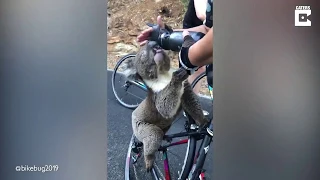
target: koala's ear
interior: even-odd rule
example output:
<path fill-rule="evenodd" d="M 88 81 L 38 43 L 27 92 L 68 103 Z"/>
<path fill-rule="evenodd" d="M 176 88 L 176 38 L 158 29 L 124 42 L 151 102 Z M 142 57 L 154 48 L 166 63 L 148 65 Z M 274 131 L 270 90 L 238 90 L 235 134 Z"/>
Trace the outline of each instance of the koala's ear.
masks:
<path fill-rule="evenodd" d="M 124 69 L 123 73 L 127 78 L 132 79 L 136 79 L 138 78 L 137 73 L 136 67 L 135 64 L 135 58 L 131 58 L 123 62 L 123 69 Z"/>

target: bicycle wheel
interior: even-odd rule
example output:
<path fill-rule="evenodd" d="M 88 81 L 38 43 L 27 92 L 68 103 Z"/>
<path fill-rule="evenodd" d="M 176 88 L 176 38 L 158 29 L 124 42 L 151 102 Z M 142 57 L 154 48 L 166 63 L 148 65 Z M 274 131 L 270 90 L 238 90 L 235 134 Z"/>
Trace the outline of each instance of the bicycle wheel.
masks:
<path fill-rule="evenodd" d="M 213 112 L 213 100 L 210 93 L 208 84 L 206 76 L 206 72 L 203 72 L 193 81 L 191 85 L 193 89 L 196 85 L 199 85 L 200 87 L 200 91 L 198 95 L 202 99 L 200 100 L 202 108 L 208 111 L 210 115 L 206 117 L 208 117 L 212 122 L 213 115 L 212 110 Z M 202 168 L 204 167 L 207 168 L 212 167 L 211 164 L 213 162 L 206 160 L 205 162 L 203 155 L 200 157 L 199 156 L 201 148 L 205 140 L 205 138 L 204 136 L 200 138 L 202 139 L 198 139 L 202 142 L 201 143 L 197 145 L 198 152 L 196 153 L 195 158 L 200 158 L 204 161 Z M 207 156 L 206 159 L 212 159 L 213 157 L 212 158 L 213 155 L 211 151 L 207 154 L 204 155 Z M 210 179 L 212 178 L 209 178 L 213 175 L 205 173 L 207 174 L 205 175 Z M 198 179 L 198 175 L 197 172 L 193 178 Z"/>
<path fill-rule="evenodd" d="M 147 92 L 144 90 L 144 86 L 143 83 L 139 82 L 134 82 L 128 79 L 123 75 L 124 70 L 124 62 L 131 59 L 131 58 L 135 58 L 135 54 L 128 54 L 121 58 L 117 63 L 114 69 L 112 76 L 112 86 L 113 92 L 118 102 L 122 105 L 127 108 L 134 109 L 137 107 L 146 96 Z"/>
<path fill-rule="evenodd" d="M 165 173 L 164 158 L 167 158 L 169 166 L 170 172 L 170 179 L 175 180 L 179 179 L 183 180 L 187 178 L 192 166 L 195 154 L 196 149 L 196 139 L 190 136 L 186 138 L 174 138 L 177 139 L 187 141 L 187 143 L 169 147 L 166 155 L 160 151 L 157 152 L 153 170 L 149 173 L 146 172 L 143 154 L 143 144 L 137 141 L 133 134 L 131 140 L 129 144 L 126 160 L 125 171 L 125 180 L 139 180 L 137 179 L 145 180 L 160 179 L 164 180 L 169 175 Z M 171 127 L 169 131 L 172 135 L 170 131 L 179 132 L 176 128 L 178 128 L 178 124 L 176 127 Z M 192 129 L 186 128 L 187 132 Z M 162 142 L 165 144 L 165 141 Z M 193 122 L 192 120 L 189 122 Z M 173 141 L 176 142 L 176 140 Z"/>
<path fill-rule="evenodd" d="M 196 94 L 198 95 L 201 105 L 202 109 L 206 112 L 203 113 L 208 117 L 211 118 L 212 113 L 213 109 L 213 105 L 209 89 L 208 82 L 207 84 L 206 72 L 204 72 L 200 74 L 191 84 L 192 89 L 194 89 L 197 85 L 200 92 Z"/>

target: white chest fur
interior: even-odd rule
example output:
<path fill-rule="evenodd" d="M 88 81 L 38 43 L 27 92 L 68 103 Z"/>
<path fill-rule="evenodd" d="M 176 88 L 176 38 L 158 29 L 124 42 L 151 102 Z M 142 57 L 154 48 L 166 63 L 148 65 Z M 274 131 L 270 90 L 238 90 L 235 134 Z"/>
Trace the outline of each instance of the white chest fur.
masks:
<path fill-rule="evenodd" d="M 172 77 L 172 72 L 176 70 L 175 69 L 171 69 L 165 74 L 159 74 L 157 79 L 155 80 L 144 80 L 144 81 L 148 87 L 152 89 L 155 92 L 159 92 L 165 88 L 170 82 Z"/>
<path fill-rule="evenodd" d="M 172 72 L 176 70 L 174 69 L 170 69 L 169 73 L 158 75 L 158 78 L 155 80 L 144 80 L 144 81 L 148 87 L 152 89 L 156 93 L 161 91 L 168 86 L 171 80 L 172 76 Z M 174 101 L 175 106 L 171 106 L 172 110 L 171 108 L 170 112 L 166 118 L 170 118 L 174 117 L 179 109 L 181 102 L 181 96 L 182 96 L 184 91 L 184 87 L 182 85 L 180 89 L 175 89 L 175 93 L 176 91 L 177 93 L 174 99 L 171 99 L 171 101 Z M 174 86 L 173 88 L 175 88 Z"/>

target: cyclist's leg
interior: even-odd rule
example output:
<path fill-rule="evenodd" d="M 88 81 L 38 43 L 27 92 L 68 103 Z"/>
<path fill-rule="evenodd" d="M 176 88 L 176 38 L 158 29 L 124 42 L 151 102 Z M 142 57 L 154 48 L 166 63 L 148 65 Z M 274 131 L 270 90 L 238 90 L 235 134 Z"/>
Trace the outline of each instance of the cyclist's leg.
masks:
<path fill-rule="evenodd" d="M 197 17 L 194 5 L 194 0 L 189 0 L 188 8 L 185 14 L 183 21 L 183 29 L 185 29 L 195 27 L 201 25 L 203 22 Z"/>

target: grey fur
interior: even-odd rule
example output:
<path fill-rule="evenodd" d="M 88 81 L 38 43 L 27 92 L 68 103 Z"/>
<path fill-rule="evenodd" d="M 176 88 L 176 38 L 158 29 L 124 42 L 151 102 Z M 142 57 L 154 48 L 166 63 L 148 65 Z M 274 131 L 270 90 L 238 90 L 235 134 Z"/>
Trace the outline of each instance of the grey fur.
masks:
<path fill-rule="evenodd" d="M 201 106 L 189 83 L 186 80 L 188 75 L 185 69 L 181 68 L 172 73 L 172 76 L 167 86 L 158 92 L 154 92 L 152 88 L 148 87 L 148 95 L 132 113 L 132 124 L 133 132 L 137 139 L 143 143 L 144 157 L 147 171 L 150 171 L 153 166 L 155 155 L 155 153 L 160 146 L 164 135 L 170 127 L 173 122 L 181 111 L 183 108 L 195 120 L 198 125 L 203 126 L 208 122 L 205 118 L 202 111 Z M 134 74 L 126 74 L 129 76 L 138 78 L 143 81 L 150 80 L 157 82 L 157 78 L 164 73 L 168 73 L 170 68 L 170 60 L 166 53 L 162 51 L 163 57 L 161 62 L 156 63 L 154 59 L 155 53 L 153 49 L 156 45 L 152 42 L 149 42 L 148 44 L 142 47 L 137 54 L 136 58 L 130 62 L 127 63 L 128 72 L 132 72 Z"/>

